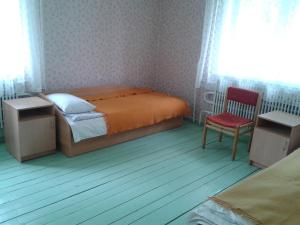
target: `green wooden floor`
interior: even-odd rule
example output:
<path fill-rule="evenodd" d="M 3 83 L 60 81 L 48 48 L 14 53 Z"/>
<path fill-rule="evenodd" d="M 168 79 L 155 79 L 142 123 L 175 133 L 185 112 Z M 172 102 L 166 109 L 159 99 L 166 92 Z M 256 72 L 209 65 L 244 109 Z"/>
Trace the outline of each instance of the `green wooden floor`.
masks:
<path fill-rule="evenodd" d="M 76 157 L 68 158 L 59 153 L 20 164 L 6 152 L 4 145 L 1 145 L 0 156 L 0 223 L 7 224 L 62 224 L 66 225 L 77 224 L 95 224 L 99 225 L 112 224 L 116 225 L 135 224 L 151 225 L 168 224 L 185 224 L 189 211 L 196 207 L 209 196 L 214 195 L 254 172 L 258 169 L 248 165 L 248 155 L 246 149 L 247 142 L 240 142 L 238 154 L 236 161 L 231 161 L 231 139 L 225 138 L 222 143 L 216 142 L 216 133 L 210 132 L 208 138 L 210 143 L 204 151 L 200 146 L 201 128 L 188 122 L 186 122 L 181 128 L 159 133 L 133 141 L 121 144 Z"/>

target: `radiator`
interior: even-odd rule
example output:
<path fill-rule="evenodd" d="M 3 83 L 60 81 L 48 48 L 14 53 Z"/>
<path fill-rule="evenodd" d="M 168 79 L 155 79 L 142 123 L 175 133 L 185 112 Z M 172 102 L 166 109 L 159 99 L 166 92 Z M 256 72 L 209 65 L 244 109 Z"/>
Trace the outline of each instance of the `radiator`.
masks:
<path fill-rule="evenodd" d="M 300 115 L 300 95 L 278 92 L 267 98 L 262 95 L 262 101 L 259 113 L 260 114 L 276 110 L 289 113 L 296 115 Z M 226 92 L 226 89 L 222 90 L 216 91 L 207 91 L 204 95 L 204 101 L 211 106 L 212 111 L 201 111 L 199 121 L 202 121 L 204 116 L 208 114 L 218 114 L 223 112 Z M 229 112 L 245 117 L 250 119 L 254 112 L 254 107 L 247 106 L 237 103 L 233 102 L 229 102 L 228 109 Z"/>
<path fill-rule="evenodd" d="M 7 96 L 4 96 L 0 97 L 0 128 L 3 128 L 4 126 L 4 122 L 3 118 L 4 120 L 3 113 L 3 101 L 6 100 L 18 99 L 19 98 L 29 97 L 30 95 L 26 93 L 22 94 L 15 94 Z"/>

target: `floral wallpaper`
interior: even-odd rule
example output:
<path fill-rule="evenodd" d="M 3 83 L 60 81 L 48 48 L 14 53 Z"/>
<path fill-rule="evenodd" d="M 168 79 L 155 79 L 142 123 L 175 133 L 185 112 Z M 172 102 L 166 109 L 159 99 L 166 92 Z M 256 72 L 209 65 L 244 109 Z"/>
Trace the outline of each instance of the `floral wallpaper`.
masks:
<path fill-rule="evenodd" d="M 190 105 L 193 103 L 194 87 L 199 56 L 200 52 L 201 38 L 202 22 L 204 11 L 204 0 L 190 0 L 186 1 L 178 0 L 164 0 L 160 2 L 160 15 L 158 37 L 159 45 L 156 57 L 156 77 L 154 86 L 158 89 L 181 97 L 189 101 Z"/>
<path fill-rule="evenodd" d="M 51 0 L 42 2 L 43 25 L 45 44 L 45 67 L 47 90 L 108 84 L 122 84 L 151 87 L 186 99 L 192 106 L 195 79 L 198 60 L 200 51 L 201 35 L 201 29 L 204 10 L 204 0 L 76 0 Z"/>
<path fill-rule="evenodd" d="M 158 25 L 159 8 L 158 0 L 53 0 L 49 1 L 42 1 L 42 8 L 44 39 L 45 59 L 46 89 L 51 90 L 56 89 L 98 85 L 107 84 L 123 84 L 145 86 L 152 82 L 157 40 L 156 36 Z"/>

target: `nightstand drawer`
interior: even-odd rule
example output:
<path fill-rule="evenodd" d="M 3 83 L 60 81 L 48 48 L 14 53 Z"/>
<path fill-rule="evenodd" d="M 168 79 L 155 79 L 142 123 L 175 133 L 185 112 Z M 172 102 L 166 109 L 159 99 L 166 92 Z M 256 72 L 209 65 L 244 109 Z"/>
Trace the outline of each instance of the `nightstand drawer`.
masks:
<path fill-rule="evenodd" d="M 288 151 L 289 145 L 289 137 L 273 132 L 270 132 L 270 131 L 263 128 L 256 127 L 254 131 L 253 139 L 251 148 L 250 153 L 250 160 L 258 163 L 264 166 L 269 166 L 278 161 L 286 156 Z"/>

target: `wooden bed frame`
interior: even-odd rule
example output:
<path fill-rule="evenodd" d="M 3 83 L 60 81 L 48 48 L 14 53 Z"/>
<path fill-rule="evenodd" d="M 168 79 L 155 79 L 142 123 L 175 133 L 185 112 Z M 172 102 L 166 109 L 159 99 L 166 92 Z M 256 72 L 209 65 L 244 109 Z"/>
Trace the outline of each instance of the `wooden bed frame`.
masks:
<path fill-rule="evenodd" d="M 163 121 L 163 122 L 153 125 L 119 133 L 111 136 L 107 135 L 83 140 L 79 142 L 74 143 L 72 136 L 72 132 L 69 125 L 67 121 L 59 109 L 55 105 L 56 126 L 57 148 L 62 151 L 65 155 L 70 156 L 74 156 L 101 148 L 106 147 L 138 138 L 155 133 L 166 130 L 176 128 L 182 125 L 183 117 L 175 118 Z M 44 99 L 48 100 L 46 94 L 53 93 L 69 93 L 80 97 L 88 94 L 92 94 L 91 90 L 87 88 L 79 89 L 64 90 L 49 92 L 45 94 L 40 94 L 39 96 Z M 94 87 L 90 89 L 95 89 Z"/>

